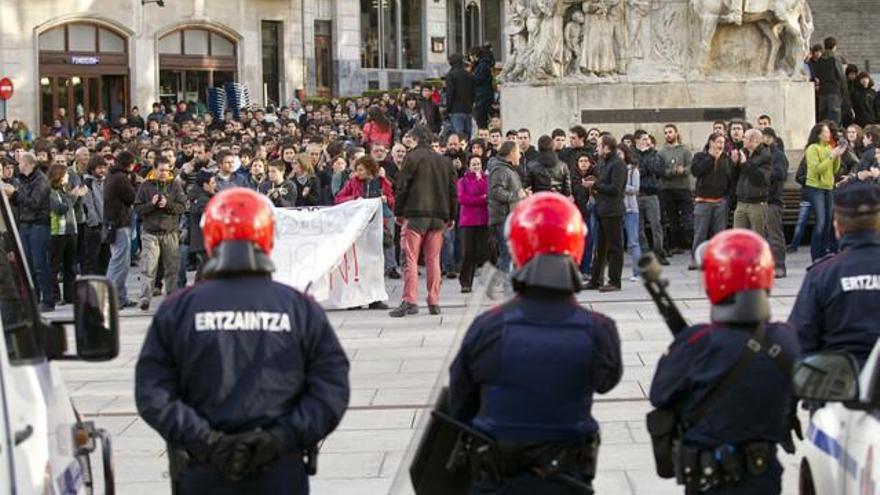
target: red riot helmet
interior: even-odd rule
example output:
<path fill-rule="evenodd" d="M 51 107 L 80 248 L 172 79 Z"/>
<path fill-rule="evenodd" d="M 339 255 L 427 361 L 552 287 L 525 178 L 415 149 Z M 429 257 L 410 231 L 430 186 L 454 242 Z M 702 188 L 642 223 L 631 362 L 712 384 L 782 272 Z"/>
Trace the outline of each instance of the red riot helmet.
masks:
<path fill-rule="evenodd" d="M 540 192 L 520 201 L 507 220 L 506 233 L 512 259 L 517 268 L 523 267 L 537 255 L 548 254 L 560 254 L 570 256 L 576 265 L 581 263 L 587 229 L 581 214 L 572 202 L 558 193 Z"/>
<path fill-rule="evenodd" d="M 715 235 L 709 242 L 703 254 L 703 275 L 706 292 L 712 305 L 712 321 L 739 323 L 746 323 L 763 321 L 769 318 L 769 308 L 768 295 L 773 286 L 774 278 L 774 260 L 768 244 L 761 236 L 750 230 L 742 229 L 730 229 Z"/>
<path fill-rule="evenodd" d="M 236 187 L 219 192 L 210 199 L 206 207 L 201 220 L 205 247 L 208 255 L 212 256 L 217 246 L 226 241 L 249 241 L 267 255 L 271 253 L 274 243 L 274 220 L 273 209 L 267 198 L 247 188 Z"/>
<path fill-rule="evenodd" d="M 540 192 L 521 201 L 510 214 L 507 220 L 505 233 L 516 270 L 513 275 L 514 287 L 521 286 L 542 287 L 550 289 L 572 292 L 580 290 L 580 279 L 577 267 L 582 260 L 587 230 L 580 212 L 569 199 L 557 193 L 549 192 Z"/>

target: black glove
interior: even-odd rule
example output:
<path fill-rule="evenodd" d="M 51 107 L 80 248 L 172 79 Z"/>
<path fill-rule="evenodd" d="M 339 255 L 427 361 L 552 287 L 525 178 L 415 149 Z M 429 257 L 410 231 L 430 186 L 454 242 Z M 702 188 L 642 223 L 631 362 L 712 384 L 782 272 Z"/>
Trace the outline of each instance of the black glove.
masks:
<path fill-rule="evenodd" d="M 247 477 L 263 470 L 269 465 L 280 458 L 284 452 L 284 445 L 283 440 L 276 435 L 267 431 L 258 428 L 256 429 L 239 435 L 237 439 L 240 445 L 249 451 L 248 461 L 244 473 Z"/>
<path fill-rule="evenodd" d="M 221 433 L 214 434 L 209 442 L 207 460 L 209 464 L 229 481 L 240 481 L 245 474 L 251 457 L 251 450 L 245 446 L 242 445 L 241 440 L 242 435 L 228 435 Z"/>
<path fill-rule="evenodd" d="M 780 445 L 787 454 L 794 454 L 795 452 L 794 436 L 803 441 L 803 437 L 801 424 L 796 412 L 791 412 L 786 419 L 786 433 L 784 438 Z"/>

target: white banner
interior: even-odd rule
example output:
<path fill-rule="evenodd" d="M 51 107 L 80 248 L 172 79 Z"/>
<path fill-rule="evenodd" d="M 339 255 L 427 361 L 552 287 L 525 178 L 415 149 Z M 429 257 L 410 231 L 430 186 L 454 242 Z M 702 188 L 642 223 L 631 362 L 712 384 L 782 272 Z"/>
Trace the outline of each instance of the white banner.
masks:
<path fill-rule="evenodd" d="M 388 299 L 384 279 L 383 230 L 382 204 L 380 199 L 364 199 L 344 203 L 338 206 L 295 209 L 276 209 L 276 235 L 272 258 L 276 268 L 274 279 L 302 291 L 308 287 L 308 293 L 327 309 L 350 308 Z"/>

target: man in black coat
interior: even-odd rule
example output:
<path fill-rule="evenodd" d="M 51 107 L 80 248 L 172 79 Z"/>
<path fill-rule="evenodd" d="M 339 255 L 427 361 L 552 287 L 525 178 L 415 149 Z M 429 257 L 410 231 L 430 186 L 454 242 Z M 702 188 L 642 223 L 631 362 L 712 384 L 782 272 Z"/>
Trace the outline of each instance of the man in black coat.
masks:
<path fill-rule="evenodd" d="M 592 269 L 591 282 L 587 285 L 586 290 L 597 290 L 604 292 L 621 291 L 623 264 L 623 239 L 622 235 L 623 217 L 625 212 L 624 195 L 627 176 L 626 166 L 617 154 L 617 141 L 611 135 L 601 137 L 599 145 L 600 162 L 596 179 L 584 185 L 592 187 L 596 195 L 596 200 L 594 212 L 598 217 L 599 227 L 599 241 Z M 609 283 L 604 285 L 603 280 L 606 261 L 609 267 L 608 273 Z"/>
<path fill-rule="evenodd" d="M 526 174 L 526 188 L 531 188 L 533 193 L 548 191 L 556 192 L 566 196 L 572 195 L 571 179 L 567 165 L 559 159 L 553 148 L 553 141 L 548 135 L 542 135 L 538 141 L 538 153 L 534 160 L 529 163 Z"/>
<path fill-rule="evenodd" d="M 54 311 L 53 282 L 49 265 L 48 252 L 50 237 L 50 210 L 49 205 L 50 187 L 46 175 L 38 169 L 35 155 L 29 152 L 21 155 L 19 162 L 19 185 L 11 191 L 10 201 L 18 208 L 18 218 L 19 232 L 25 255 L 34 280 L 36 292 L 42 295 L 41 311 Z"/>
<path fill-rule="evenodd" d="M 115 165 L 111 167 L 109 176 L 104 188 L 104 220 L 107 225 L 108 233 L 107 241 L 110 245 L 111 256 L 107 271 L 107 277 L 116 287 L 120 307 L 130 307 L 136 304 L 128 299 L 126 284 L 130 265 L 131 239 L 131 214 L 136 195 L 131 176 L 134 163 L 134 157 L 130 152 L 124 151 L 118 154 Z"/>
<path fill-rule="evenodd" d="M 763 236 L 766 228 L 770 181 L 772 166 L 772 155 L 770 149 L 765 145 L 762 132 L 756 129 L 751 129 L 745 133 L 743 150 L 734 152 L 732 178 L 735 185 L 737 205 L 734 213 L 733 227 L 750 229 Z"/>
<path fill-rule="evenodd" d="M 449 116 L 452 132 L 464 135 L 469 140 L 472 134 L 472 116 L 476 89 L 473 76 L 466 70 L 462 54 L 451 54 L 449 58 L 450 70 L 446 76 L 446 110 Z"/>

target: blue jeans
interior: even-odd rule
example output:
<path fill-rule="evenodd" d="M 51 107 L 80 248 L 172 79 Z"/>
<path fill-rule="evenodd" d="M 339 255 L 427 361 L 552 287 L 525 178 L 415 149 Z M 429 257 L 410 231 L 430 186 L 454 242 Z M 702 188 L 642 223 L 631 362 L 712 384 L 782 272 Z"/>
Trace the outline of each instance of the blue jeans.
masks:
<path fill-rule="evenodd" d="M 185 288 L 187 284 L 187 272 L 189 253 L 189 244 L 179 244 L 179 262 L 177 278 L 177 288 Z"/>
<path fill-rule="evenodd" d="M 462 113 L 455 113 L 450 115 L 450 124 L 453 132 L 464 135 L 468 139 L 470 139 L 472 132 L 472 118 L 470 114 Z"/>
<path fill-rule="evenodd" d="M 386 272 L 399 267 L 395 253 L 395 238 L 394 240 L 395 232 L 395 217 L 392 215 L 391 217 L 382 219 L 385 225 L 390 231 L 391 237 L 391 245 L 383 248 L 384 256 L 384 268 Z"/>
<path fill-rule="evenodd" d="M 593 257 L 595 253 L 596 246 L 598 245 L 599 231 L 598 218 L 593 211 L 593 206 L 592 203 L 587 207 L 590 215 L 587 221 L 588 232 L 585 247 L 585 251 L 581 263 L 580 270 L 583 275 L 590 275 L 591 273 Z"/>
<path fill-rule="evenodd" d="M 116 236 L 114 242 L 110 245 L 111 256 L 107 271 L 107 277 L 117 290 L 118 301 L 121 306 L 129 301 L 126 287 L 126 283 L 130 266 L 131 256 L 131 239 L 132 231 L 131 227 L 116 228 Z"/>
<path fill-rule="evenodd" d="M 811 240 L 811 259 L 814 261 L 828 254 L 831 246 L 832 192 L 829 190 L 820 189 L 807 186 L 803 188 L 803 198 L 810 203 L 815 212 L 816 220 Z"/>
<path fill-rule="evenodd" d="M 639 276 L 638 262 L 642 254 L 639 239 L 639 212 L 626 212 L 624 219 L 624 229 L 626 237 L 626 245 L 631 255 L 633 276 Z"/>
<path fill-rule="evenodd" d="M 491 234 L 495 241 L 498 252 L 498 257 L 496 263 L 496 268 L 505 273 L 509 273 L 511 270 L 511 260 L 506 238 L 504 234 L 504 224 L 490 226 Z"/>
<path fill-rule="evenodd" d="M 799 204 L 799 210 L 797 222 L 794 231 L 793 237 L 789 245 L 790 247 L 795 249 L 799 247 L 801 242 L 806 225 L 812 211 L 812 205 L 809 201 L 802 200 Z"/>
<path fill-rule="evenodd" d="M 445 229 L 443 233 L 443 243 L 441 251 L 441 268 L 444 273 L 457 271 L 457 267 L 458 265 L 456 239 L 457 228 Z"/>
<path fill-rule="evenodd" d="M 52 272 L 49 268 L 49 243 L 51 238 L 49 225 L 28 223 L 22 223 L 19 228 L 22 245 L 29 269 L 33 277 L 36 292 L 44 304 L 53 305 L 54 301 Z"/>

